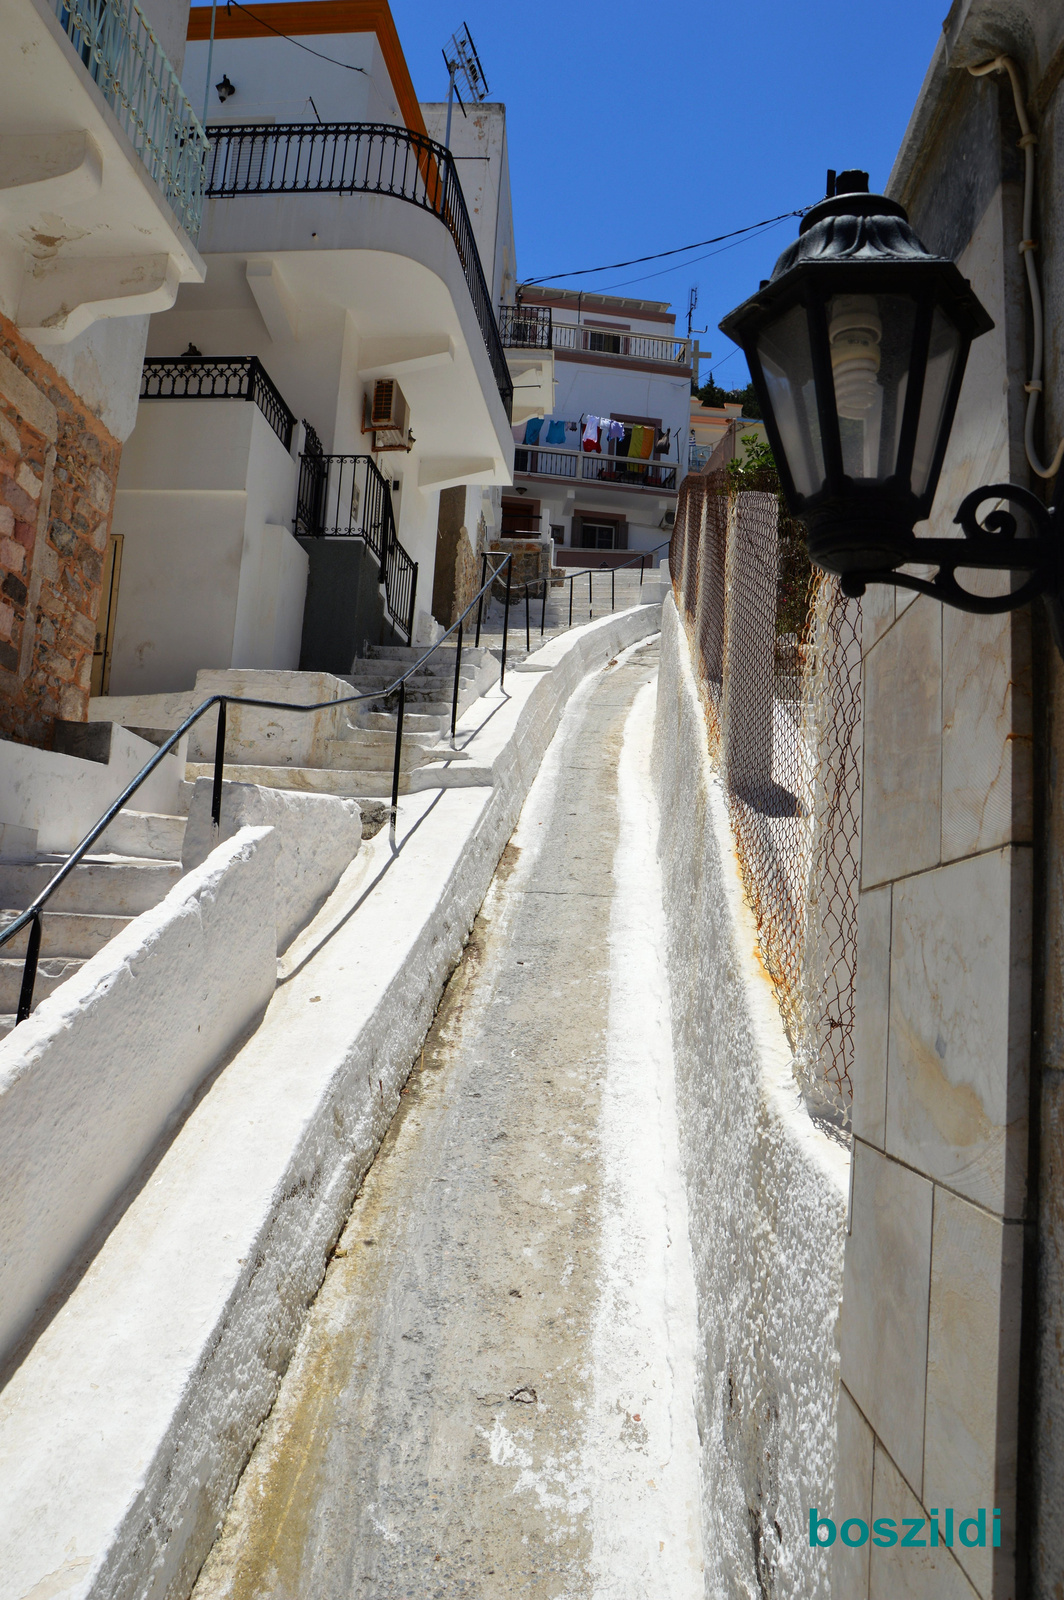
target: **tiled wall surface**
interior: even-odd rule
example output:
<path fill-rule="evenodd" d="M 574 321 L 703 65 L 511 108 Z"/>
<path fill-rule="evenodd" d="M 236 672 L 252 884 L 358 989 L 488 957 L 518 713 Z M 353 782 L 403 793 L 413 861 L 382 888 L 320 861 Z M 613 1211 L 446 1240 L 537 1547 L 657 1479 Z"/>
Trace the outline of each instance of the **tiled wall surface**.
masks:
<path fill-rule="evenodd" d="M 121 447 L 39 354 L 5 318 L 0 318 L 0 735 L 47 747 L 56 717 L 79 721 L 86 716 L 104 555 L 109 532 Z"/>
<path fill-rule="evenodd" d="M 905 591 L 876 586 L 865 595 L 863 811 L 851 1226 L 844 1271 L 837 1517 L 920 1516 L 953 1508 L 957 1518 L 1002 1508 L 1002 1546 L 903 1549 L 869 1546 L 837 1554 L 834 1591 L 839 1600 L 1005 1600 L 1014 1590 L 1022 1231 L 1026 1208 L 1032 936 L 1032 790 L 1029 615 L 975 617 Z M 973 351 L 931 526 L 920 531 L 957 535 L 951 519 L 963 495 L 979 484 L 1023 477 L 1005 375 L 1021 299 L 1005 264 L 1015 250 L 1013 189 L 999 181 L 976 219 L 959 263 L 996 322 Z M 1003 580 L 986 577 L 986 594 Z"/>

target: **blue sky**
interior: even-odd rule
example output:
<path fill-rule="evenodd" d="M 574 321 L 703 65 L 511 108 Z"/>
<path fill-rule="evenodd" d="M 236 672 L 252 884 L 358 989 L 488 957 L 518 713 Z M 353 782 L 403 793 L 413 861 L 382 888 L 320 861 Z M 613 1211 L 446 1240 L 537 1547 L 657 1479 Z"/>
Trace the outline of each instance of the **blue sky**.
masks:
<path fill-rule="evenodd" d="M 594 6 L 543 0 L 531 6 L 485 0 L 390 0 L 419 99 L 443 99 L 447 88 L 440 46 L 464 20 L 469 23 L 488 77 L 492 98 L 507 105 L 519 274 L 528 278 L 626 259 L 704 239 L 814 201 L 823 195 L 826 168 L 864 167 L 876 188 L 885 182 L 941 29 L 945 0 L 761 0 L 754 5 L 732 0 L 619 0 Z M 726 386 L 747 381 L 743 358 L 715 327 L 722 315 L 754 289 L 797 228 L 795 219 L 701 261 L 675 266 L 665 262 L 582 278 L 561 278 L 559 284 L 669 301 L 685 323 L 689 285 L 700 288 L 694 326 L 713 330 L 700 341 L 714 352 L 715 377 Z"/>

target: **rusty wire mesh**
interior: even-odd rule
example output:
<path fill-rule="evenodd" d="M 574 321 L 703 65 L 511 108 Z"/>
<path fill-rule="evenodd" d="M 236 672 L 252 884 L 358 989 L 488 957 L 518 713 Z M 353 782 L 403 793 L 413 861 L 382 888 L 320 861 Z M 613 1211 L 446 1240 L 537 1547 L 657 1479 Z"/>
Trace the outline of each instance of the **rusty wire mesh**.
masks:
<path fill-rule="evenodd" d="M 860 810 L 860 604 L 842 597 L 837 581 L 810 568 L 801 526 L 782 513 L 775 474 L 765 469 L 731 478 L 725 473 L 688 476 L 681 489 L 669 560 L 676 603 L 685 628 L 705 710 L 710 752 L 722 780 L 748 898 L 756 915 L 762 959 L 774 982 L 802 1085 L 845 1116 L 851 1099 Z"/>

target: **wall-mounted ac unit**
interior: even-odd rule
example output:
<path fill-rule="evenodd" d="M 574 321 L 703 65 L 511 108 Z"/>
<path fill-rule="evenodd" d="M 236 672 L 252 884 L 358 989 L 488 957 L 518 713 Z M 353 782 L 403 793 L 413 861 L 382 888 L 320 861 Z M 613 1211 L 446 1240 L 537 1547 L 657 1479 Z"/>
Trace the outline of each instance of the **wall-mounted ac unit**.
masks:
<path fill-rule="evenodd" d="M 664 529 L 672 529 L 675 524 L 675 518 L 676 514 L 675 509 L 670 508 L 666 510 L 659 524 L 659 528 Z"/>
<path fill-rule="evenodd" d="M 376 379 L 374 384 L 368 419 L 364 418 L 363 431 L 373 431 L 375 450 L 409 449 L 409 407 L 396 380 L 388 378 Z"/>

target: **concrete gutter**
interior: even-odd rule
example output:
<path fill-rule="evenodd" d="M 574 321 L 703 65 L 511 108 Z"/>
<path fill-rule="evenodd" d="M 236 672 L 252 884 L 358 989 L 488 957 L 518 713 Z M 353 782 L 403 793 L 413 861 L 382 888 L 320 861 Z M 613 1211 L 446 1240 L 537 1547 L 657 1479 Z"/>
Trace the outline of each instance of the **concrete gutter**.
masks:
<path fill-rule="evenodd" d="M 394 854 L 384 832 L 364 848 L 320 913 L 287 954 L 276 993 L 257 1032 L 231 1059 L 169 1145 L 71 1295 L 0 1396 L 0 1600 L 40 1597 L 184 1597 L 189 1592 L 285 1370 L 303 1319 L 355 1194 L 398 1104 L 398 1096 L 567 700 L 585 675 L 660 627 L 660 604 L 605 617 L 550 643 L 551 670 L 516 675 L 466 714 L 459 728 L 472 762 L 491 769 L 492 787 L 442 789 L 401 800 Z"/>

